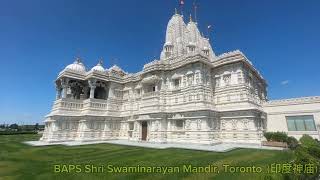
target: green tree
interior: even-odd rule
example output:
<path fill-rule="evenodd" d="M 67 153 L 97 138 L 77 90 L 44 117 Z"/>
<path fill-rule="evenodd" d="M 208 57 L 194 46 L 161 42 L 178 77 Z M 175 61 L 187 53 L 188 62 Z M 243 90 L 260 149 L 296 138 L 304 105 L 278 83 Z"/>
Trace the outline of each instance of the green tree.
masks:
<path fill-rule="evenodd" d="M 18 129 L 20 127 L 16 124 L 12 124 L 8 127 L 11 129 Z"/>
<path fill-rule="evenodd" d="M 320 166 L 320 146 L 315 139 L 308 135 L 303 135 L 300 139 L 300 145 L 294 150 L 295 158 L 294 163 L 297 164 L 303 165 L 304 169 L 304 173 L 300 174 L 295 174 L 295 176 L 292 176 L 291 179 L 315 179 L 319 178 L 319 174 L 320 174 L 319 170 Z M 315 168 L 314 171 L 310 171 L 310 167 L 312 166 Z M 309 167 L 306 166 L 310 165 L 309 166 Z"/>
<path fill-rule="evenodd" d="M 40 124 L 36 123 L 34 128 L 35 130 L 39 130 L 39 125 Z"/>

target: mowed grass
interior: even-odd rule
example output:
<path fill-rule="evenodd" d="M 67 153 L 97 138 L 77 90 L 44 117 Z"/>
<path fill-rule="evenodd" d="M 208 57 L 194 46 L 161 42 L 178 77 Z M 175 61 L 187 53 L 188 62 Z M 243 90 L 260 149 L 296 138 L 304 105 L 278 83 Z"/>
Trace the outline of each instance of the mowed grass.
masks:
<path fill-rule="evenodd" d="M 2 135 L 0 138 L 0 179 L 28 179 L 32 180 L 43 179 L 47 180 L 52 179 L 78 179 L 76 180 L 98 179 L 198 179 L 283 179 L 282 174 L 275 174 L 267 173 L 266 166 L 275 163 L 291 162 L 293 155 L 291 151 L 253 150 L 255 149 L 239 149 L 224 153 L 220 153 L 199 151 L 176 149 L 170 149 L 162 150 L 106 144 L 88 145 L 68 147 L 60 145 L 56 146 L 34 147 L 23 144 L 23 141 L 37 140 L 41 137 L 38 135 Z M 181 166 L 190 164 L 194 166 L 206 166 L 210 164 L 216 165 L 222 168 L 219 173 L 173 173 L 169 174 L 151 173 L 83 173 L 85 172 L 77 173 L 73 172 L 69 173 L 55 173 L 53 167 L 58 164 L 78 164 L 83 165 L 90 164 L 98 166 L 111 164 L 115 166 Z M 264 168 L 262 173 L 229 173 L 223 171 L 222 164 L 229 164 L 232 166 L 260 166 Z"/>

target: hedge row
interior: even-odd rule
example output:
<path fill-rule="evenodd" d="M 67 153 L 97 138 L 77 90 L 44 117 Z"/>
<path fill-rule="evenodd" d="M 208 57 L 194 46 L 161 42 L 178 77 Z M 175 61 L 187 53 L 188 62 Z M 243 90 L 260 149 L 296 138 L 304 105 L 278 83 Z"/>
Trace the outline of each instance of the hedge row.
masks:
<path fill-rule="evenodd" d="M 298 146 L 298 142 L 295 138 L 290 136 L 289 138 L 288 135 L 286 133 L 282 132 L 265 132 L 264 135 L 268 142 L 269 141 L 284 142 L 288 144 L 288 146 L 290 149 L 294 149 Z"/>
<path fill-rule="evenodd" d="M 37 132 L 35 131 L 0 131 L 0 135 L 10 135 L 25 134 L 37 134 Z"/>

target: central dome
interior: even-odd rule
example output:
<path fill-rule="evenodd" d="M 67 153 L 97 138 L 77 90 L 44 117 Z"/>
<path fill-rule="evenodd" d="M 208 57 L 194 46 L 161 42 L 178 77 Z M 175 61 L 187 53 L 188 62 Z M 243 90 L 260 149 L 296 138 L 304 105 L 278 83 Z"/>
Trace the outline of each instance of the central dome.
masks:
<path fill-rule="evenodd" d="M 67 66 L 66 66 L 65 70 L 69 70 L 77 72 L 84 73 L 86 72 L 86 69 L 84 65 L 80 60 L 80 58 L 77 58 L 75 62 L 74 63 Z"/>

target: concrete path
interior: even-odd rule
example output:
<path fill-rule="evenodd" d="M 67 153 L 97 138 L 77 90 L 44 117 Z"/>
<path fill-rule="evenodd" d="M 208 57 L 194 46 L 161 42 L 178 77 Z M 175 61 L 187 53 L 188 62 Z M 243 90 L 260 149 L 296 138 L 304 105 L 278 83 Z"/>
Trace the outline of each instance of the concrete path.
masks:
<path fill-rule="evenodd" d="M 32 146 L 42 146 L 55 145 L 76 146 L 80 145 L 99 144 L 104 143 L 120 145 L 131 146 L 159 149 L 176 148 L 194 150 L 208 151 L 217 152 L 225 152 L 230 151 L 234 149 L 241 148 L 259 149 L 276 150 L 284 150 L 284 148 L 274 147 L 263 146 L 259 144 L 233 143 L 223 143 L 211 145 L 192 144 L 168 143 L 160 143 L 140 142 L 124 140 L 109 140 L 107 141 L 84 141 L 86 142 L 80 141 L 58 142 L 53 142 L 51 143 L 39 141 L 28 141 L 23 143 L 25 143 Z"/>

